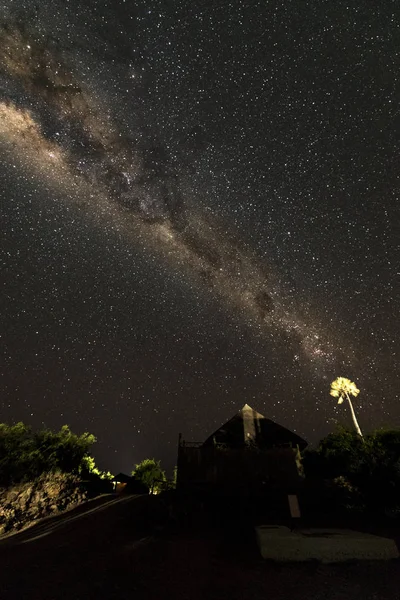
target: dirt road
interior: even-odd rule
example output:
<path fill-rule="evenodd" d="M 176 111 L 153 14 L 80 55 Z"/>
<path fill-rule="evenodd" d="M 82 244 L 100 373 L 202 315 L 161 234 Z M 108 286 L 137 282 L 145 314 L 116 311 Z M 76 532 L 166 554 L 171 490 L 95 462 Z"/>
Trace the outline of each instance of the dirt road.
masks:
<path fill-rule="evenodd" d="M 154 531 L 154 497 L 132 497 L 98 500 L 62 517 L 47 520 L 28 530 L 0 542 L 0 600 L 7 600 L 118 600 L 204 600 L 334 600 L 400 600 L 400 561 L 368 562 L 334 565 L 322 565 L 315 563 L 283 565 L 266 562 L 260 558 L 250 528 L 243 531 L 234 524 L 230 527 L 210 527 L 205 524 L 182 528 L 170 527 L 161 532 Z"/>

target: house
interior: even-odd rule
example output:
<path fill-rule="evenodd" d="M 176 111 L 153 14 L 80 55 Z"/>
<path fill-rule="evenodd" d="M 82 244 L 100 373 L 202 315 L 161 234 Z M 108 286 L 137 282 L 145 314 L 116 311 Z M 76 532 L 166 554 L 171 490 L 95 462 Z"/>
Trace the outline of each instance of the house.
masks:
<path fill-rule="evenodd" d="M 123 492 L 126 488 L 127 484 L 132 480 L 132 477 L 123 473 L 120 473 L 117 475 L 111 480 L 113 484 L 113 490 L 118 493 L 119 493 Z"/>
<path fill-rule="evenodd" d="M 279 490 L 288 494 L 295 493 L 302 480 L 301 451 L 307 446 L 307 442 L 295 433 L 272 421 L 245 404 L 232 418 L 213 433 L 203 443 L 187 442 L 179 436 L 178 453 L 177 489 L 185 491 L 205 491 L 250 494 L 267 490 L 271 491 Z"/>
<path fill-rule="evenodd" d="M 118 493 L 137 494 L 148 494 L 149 490 L 147 486 L 141 482 L 137 480 L 134 476 L 130 476 L 123 473 L 120 473 L 111 480 L 113 484 L 113 490 Z"/>

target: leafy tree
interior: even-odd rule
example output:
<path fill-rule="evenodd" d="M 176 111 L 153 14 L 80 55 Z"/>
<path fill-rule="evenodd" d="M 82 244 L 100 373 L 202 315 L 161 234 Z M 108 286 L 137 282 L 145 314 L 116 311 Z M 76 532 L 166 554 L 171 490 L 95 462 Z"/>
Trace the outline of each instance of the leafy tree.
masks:
<path fill-rule="evenodd" d="M 144 459 L 141 463 L 137 464 L 132 472 L 133 477 L 138 481 L 146 485 L 150 492 L 151 493 L 159 493 L 165 484 L 166 480 L 166 476 L 165 471 L 161 468 L 160 461 L 156 461 L 155 459 Z"/>
<path fill-rule="evenodd" d="M 327 481 L 336 482 L 336 487 L 340 487 L 342 491 L 346 491 L 347 501 L 351 495 L 354 505 L 365 506 L 368 510 L 376 512 L 386 512 L 391 514 L 395 511 L 400 512 L 400 430 L 381 429 L 366 435 L 362 438 L 355 432 L 339 426 L 336 431 L 330 434 L 320 442 L 316 450 L 306 450 L 303 455 L 303 463 L 307 480 L 321 481 Z"/>
<path fill-rule="evenodd" d="M 31 428 L 20 422 L 15 425 L 0 424 L 0 486 L 6 487 L 12 484 L 32 480 L 45 473 L 58 471 L 68 473 L 78 474 L 83 460 L 88 453 L 90 448 L 97 438 L 87 432 L 80 436 L 72 433 L 65 424 L 58 433 L 45 429 L 33 432 Z"/>
<path fill-rule="evenodd" d="M 335 478 L 340 476 L 347 475 L 353 471 L 359 469 L 360 462 L 364 454 L 364 449 L 360 438 L 356 432 L 347 429 L 339 425 L 335 431 L 331 433 L 325 438 L 321 440 L 316 450 L 309 449 L 304 452 L 303 459 L 304 467 L 307 475 L 325 478 Z"/>
<path fill-rule="evenodd" d="M 358 396 L 360 391 L 353 382 L 346 378 L 342 377 L 339 377 L 331 383 L 330 395 L 338 398 L 338 404 L 342 404 L 345 397 L 348 401 L 354 425 L 357 432 L 360 437 L 364 437 L 359 426 L 352 403 L 350 397 L 350 395 L 354 397 Z"/>
<path fill-rule="evenodd" d="M 91 455 L 87 455 L 83 457 L 81 464 L 79 468 L 79 472 L 82 477 L 87 477 L 94 476 L 99 478 L 103 480 L 107 480 L 111 481 L 114 477 L 112 473 L 108 471 L 102 471 L 97 468 L 95 464 L 95 460 Z"/>
<path fill-rule="evenodd" d="M 57 465 L 60 470 L 64 472 L 79 473 L 79 469 L 83 459 L 87 455 L 90 448 L 96 441 L 95 436 L 86 432 L 79 436 L 72 433 L 67 425 L 64 425 L 56 436 L 56 447 Z"/>

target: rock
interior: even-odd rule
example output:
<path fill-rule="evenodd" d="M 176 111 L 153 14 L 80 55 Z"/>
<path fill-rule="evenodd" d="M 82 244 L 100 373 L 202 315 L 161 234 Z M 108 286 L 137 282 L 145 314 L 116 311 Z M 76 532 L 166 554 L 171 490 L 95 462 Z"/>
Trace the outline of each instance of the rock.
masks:
<path fill-rule="evenodd" d="M 0 535 L 14 530 L 18 530 L 44 517 L 67 509 L 83 502 L 87 499 L 86 492 L 82 491 L 79 479 L 70 474 L 60 473 L 46 473 L 34 481 L 16 485 L 8 489 L 0 489 Z"/>

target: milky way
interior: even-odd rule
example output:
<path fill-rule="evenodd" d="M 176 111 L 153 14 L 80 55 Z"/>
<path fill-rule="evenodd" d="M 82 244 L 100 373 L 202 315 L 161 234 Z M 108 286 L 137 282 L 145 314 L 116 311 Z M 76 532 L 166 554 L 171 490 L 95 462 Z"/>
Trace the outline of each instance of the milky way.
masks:
<path fill-rule="evenodd" d="M 323 338 L 313 324 L 302 320 L 294 313 L 285 309 L 285 300 L 274 280 L 274 273 L 264 261 L 257 260 L 244 243 L 228 235 L 225 226 L 198 210 L 182 190 L 183 173 L 173 166 L 164 147 L 140 148 L 137 141 L 128 137 L 110 118 L 100 118 L 100 108 L 93 102 L 88 87 L 74 77 L 69 67 L 63 62 L 62 51 L 57 45 L 38 41 L 21 29 L 9 25 L 2 28 L 1 41 L 3 76 L 1 113 L 3 137 L 11 136 L 17 147 L 33 150 L 38 170 L 47 170 L 64 187 L 69 177 L 77 186 L 85 181 L 92 189 L 92 211 L 100 211 L 99 196 L 107 199 L 109 207 L 105 212 L 108 218 L 114 217 L 127 236 L 132 227 L 140 227 L 142 235 L 149 235 L 162 251 L 192 271 L 204 285 L 213 289 L 242 312 L 243 318 L 248 319 L 266 335 L 275 331 L 295 340 L 308 360 L 324 375 L 324 366 L 338 364 L 332 341 Z"/>
<path fill-rule="evenodd" d="M 67 422 L 74 429 L 92 431 L 99 439 L 100 467 L 128 471 L 134 462 L 153 454 L 174 465 L 177 433 L 201 440 L 246 403 L 312 441 L 321 438 L 337 421 L 350 423 L 348 414 L 331 402 L 328 383 L 338 376 L 350 377 L 361 391 L 355 406 L 362 430 L 398 421 L 399 253 L 398 100 L 397 34 L 399 25 L 393 2 L 358 5 L 301 1 L 221 0 L 132 3 L 124 0 L 8 1 L 0 6 L 0 216 L 3 226 L 0 260 L 5 275 L 1 311 L 0 395 L 3 420 L 23 420 L 34 426 L 58 427 Z"/>

